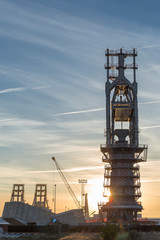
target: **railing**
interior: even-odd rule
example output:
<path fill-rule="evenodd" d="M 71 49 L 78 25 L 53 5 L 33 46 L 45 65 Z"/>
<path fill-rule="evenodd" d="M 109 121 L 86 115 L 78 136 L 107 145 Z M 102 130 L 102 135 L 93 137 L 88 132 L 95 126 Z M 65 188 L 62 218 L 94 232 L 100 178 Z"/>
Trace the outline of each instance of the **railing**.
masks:
<path fill-rule="evenodd" d="M 140 173 L 138 172 L 139 173 L 135 173 L 131 172 L 133 173 L 104 173 L 104 177 L 109 177 L 107 178 L 114 177 L 132 177 L 130 178 L 134 177 L 132 178 L 136 177 L 139 178 L 140 177 Z"/>
<path fill-rule="evenodd" d="M 110 188 L 111 187 L 109 183 L 104 183 L 103 186 L 104 187 Z"/>
<path fill-rule="evenodd" d="M 134 155 L 132 154 L 113 154 L 111 157 L 111 159 L 134 159 Z"/>
<path fill-rule="evenodd" d="M 111 177 L 111 173 L 104 173 L 104 177 Z"/>
<path fill-rule="evenodd" d="M 117 193 L 117 195 L 115 192 L 114 196 L 118 197 L 119 196 L 132 197 L 141 197 L 141 192 L 133 193 L 131 193 L 127 192 L 129 193 L 126 192 L 122 194 L 121 193 Z"/>
<path fill-rule="evenodd" d="M 109 155 L 104 157 L 103 155 L 102 160 L 104 162 L 110 160 L 114 160 L 118 159 L 116 160 L 127 159 L 131 159 L 135 160 L 134 159 L 142 161 L 146 161 L 147 157 L 146 150 L 145 152 L 144 150 L 143 155 L 135 154 L 136 155 L 130 154 L 114 154 L 110 156 Z"/>
<path fill-rule="evenodd" d="M 111 50 L 107 51 L 106 49 L 105 53 L 107 56 L 108 52 L 110 56 L 113 55 L 111 56 L 117 55 L 121 53 L 126 54 L 124 55 L 132 56 L 137 55 L 137 51 L 135 49 L 131 50 L 127 50 L 120 49 L 116 50 Z"/>
<path fill-rule="evenodd" d="M 129 163 L 127 164 L 128 163 L 123 163 L 123 164 L 118 162 L 118 163 L 115 164 L 115 162 L 113 166 L 112 164 L 112 168 L 110 164 L 107 164 L 103 167 L 107 170 L 120 168 L 127 169 L 139 170 L 140 166 L 138 164 L 130 165 Z"/>
<path fill-rule="evenodd" d="M 122 184 L 118 183 L 118 185 L 114 184 L 114 186 L 120 187 L 130 187 L 137 188 L 141 187 L 141 183 L 130 184 L 128 183 L 120 183 Z M 103 187 L 109 188 L 113 187 L 113 184 L 111 187 L 111 184 L 109 183 L 105 183 L 104 182 Z"/>
<path fill-rule="evenodd" d="M 104 168 L 109 170 L 110 168 L 111 170 L 111 165 L 110 164 L 106 164 L 105 163 Z"/>
<path fill-rule="evenodd" d="M 122 66 L 117 63 L 113 63 L 115 64 L 111 63 L 107 64 L 108 63 L 104 64 L 104 68 L 107 69 L 117 69 L 121 68 L 128 69 L 137 69 L 138 68 L 138 64 L 132 64 L 134 63 L 130 64 L 126 64 L 122 65 Z"/>
<path fill-rule="evenodd" d="M 104 152 L 104 155 L 102 159 L 103 162 L 107 162 L 109 160 L 116 160 L 131 159 L 139 161 L 146 161 L 147 159 L 147 157 L 148 145 L 144 145 L 140 144 L 138 146 L 132 145 L 134 144 L 122 143 L 117 143 L 113 144 L 109 144 L 111 145 L 105 144 L 101 144 L 100 147 L 102 152 Z M 108 153 L 110 148 L 122 148 L 120 147 L 131 148 L 135 148 L 135 152 L 133 156 L 133 154 L 110 154 Z"/>
<path fill-rule="evenodd" d="M 123 143 L 118 143 L 116 142 L 112 144 L 101 144 L 100 147 L 103 148 L 108 148 L 123 147 L 132 147 L 138 149 L 136 148 L 148 149 L 148 145 L 144 144 L 140 144 L 137 146 L 133 144 Z"/>
<path fill-rule="evenodd" d="M 126 201 L 118 202 L 115 201 L 114 200 L 114 205 L 137 205 L 141 206 L 141 202 L 131 201 L 130 202 Z M 103 207 L 101 206 L 112 205 L 113 203 L 111 202 L 98 202 L 98 206 L 100 206 Z"/>

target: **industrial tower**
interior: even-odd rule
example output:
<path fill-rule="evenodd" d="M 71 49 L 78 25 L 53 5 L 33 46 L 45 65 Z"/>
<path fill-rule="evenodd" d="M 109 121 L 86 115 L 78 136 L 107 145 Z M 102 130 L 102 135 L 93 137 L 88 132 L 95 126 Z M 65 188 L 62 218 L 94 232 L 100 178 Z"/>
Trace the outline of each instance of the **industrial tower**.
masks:
<path fill-rule="evenodd" d="M 32 206 L 45 208 L 49 208 L 48 204 L 47 195 L 47 184 L 36 184 L 35 194 Z"/>
<path fill-rule="evenodd" d="M 140 202 L 136 201 L 141 197 L 140 186 L 140 175 L 138 162 L 143 162 L 147 160 L 147 145 L 139 145 L 138 113 L 137 90 L 136 73 L 137 66 L 135 59 L 137 55 L 137 51 L 134 49 L 127 51 L 122 48 L 118 50 L 106 50 L 105 55 L 107 58 L 107 62 L 104 67 L 107 71 L 107 78 L 105 91 L 106 95 L 106 130 L 105 134 L 106 138 L 106 144 L 101 145 L 101 151 L 103 155 L 102 161 L 106 163 L 104 177 L 104 196 L 108 198 L 108 202 L 99 204 L 99 211 L 102 217 L 104 212 L 107 212 L 107 221 L 127 221 L 131 222 L 137 220 L 137 212 L 140 212 L 143 208 Z M 131 79 L 129 81 L 125 75 L 128 71 L 128 69 L 133 71 L 133 75 L 129 75 Z M 125 63 L 126 57 L 130 64 Z"/>
<path fill-rule="evenodd" d="M 10 202 L 25 202 L 24 197 L 24 184 L 13 184 L 13 188 Z"/>

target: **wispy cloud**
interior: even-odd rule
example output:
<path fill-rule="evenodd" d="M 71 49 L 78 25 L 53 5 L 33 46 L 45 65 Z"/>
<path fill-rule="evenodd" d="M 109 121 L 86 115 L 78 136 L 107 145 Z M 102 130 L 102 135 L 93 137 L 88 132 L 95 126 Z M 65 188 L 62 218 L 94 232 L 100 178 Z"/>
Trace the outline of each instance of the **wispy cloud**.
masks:
<path fill-rule="evenodd" d="M 0 94 L 8 93 L 17 92 L 28 90 L 38 90 L 42 89 L 49 88 L 49 86 L 38 86 L 40 87 L 26 88 L 22 87 L 14 88 L 10 88 L 2 90 L 0 90 Z"/>
<path fill-rule="evenodd" d="M 104 110 L 106 108 L 97 108 L 95 109 L 91 109 L 78 111 L 68 112 L 56 114 L 53 116 L 61 116 L 66 115 L 79 114 L 84 113 L 95 112 Z"/>
<path fill-rule="evenodd" d="M 149 104 L 153 104 L 160 103 L 160 100 L 156 101 L 145 102 L 139 103 L 140 105 Z"/>
<path fill-rule="evenodd" d="M 149 48 L 158 47 L 160 47 L 160 44 L 152 44 L 154 45 L 149 45 L 138 48 L 138 50 Z"/>
<path fill-rule="evenodd" d="M 0 167 L 1 173 L 0 178 L 12 178 L 16 177 L 16 178 L 24 176 L 30 178 L 31 175 L 33 179 L 34 178 L 39 178 L 40 175 L 38 174 L 50 174 L 57 173 L 57 170 L 41 170 L 29 171 L 31 170 L 26 171 L 22 169 L 16 169 L 4 167 Z M 86 171 L 90 170 L 90 171 L 98 169 L 102 169 L 104 168 L 103 164 L 102 166 L 85 167 L 78 168 L 62 169 L 62 172 L 70 173 L 75 172 Z"/>
<path fill-rule="evenodd" d="M 64 169 L 61 171 L 66 172 L 74 172 L 85 171 L 98 169 L 102 169 L 105 167 L 103 166 L 96 166 L 92 167 L 86 167 L 76 168 Z M 55 170 L 43 170 L 41 171 L 25 171 L 25 173 L 38 173 L 36 174 L 43 173 L 49 173 L 58 172 Z"/>
<path fill-rule="evenodd" d="M 83 113 L 96 112 L 105 110 L 105 108 L 96 108 L 94 109 L 82 110 L 78 111 L 66 112 L 53 115 L 56 116 L 61 116 L 66 115 L 79 114 Z M 160 103 L 160 100 L 156 101 L 154 101 L 146 102 L 139 103 L 140 105 L 147 104 L 145 105 L 149 104 L 153 104 Z"/>
<path fill-rule="evenodd" d="M 16 118 L 6 118 L 4 119 L 0 119 L 0 127 L 5 126 L 14 126 L 12 127 L 19 126 L 17 127 L 22 126 L 31 126 L 29 127 L 33 126 L 35 127 L 38 126 L 42 126 L 46 124 L 43 122 L 32 120 L 28 119 Z"/>
<path fill-rule="evenodd" d="M 145 180 L 141 180 L 141 182 L 146 183 L 151 183 L 154 182 L 152 183 L 156 182 L 160 182 L 160 179 L 149 179 Z"/>
<path fill-rule="evenodd" d="M 0 94 L 7 93 L 16 92 L 23 91 L 26 89 L 22 87 L 18 87 L 20 88 L 11 88 L 5 89 L 0 91 Z"/>
<path fill-rule="evenodd" d="M 37 90 L 49 88 L 49 86 L 38 86 L 40 87 L 34 87 L 30 89 L 32 90 Z"/>
<path fill-rule="evenodd" d="M 160 126 L 160 125 L 155 125 L 151 126 L 141 127 L 141 129 L 146 129 L 159 128 Z"/>

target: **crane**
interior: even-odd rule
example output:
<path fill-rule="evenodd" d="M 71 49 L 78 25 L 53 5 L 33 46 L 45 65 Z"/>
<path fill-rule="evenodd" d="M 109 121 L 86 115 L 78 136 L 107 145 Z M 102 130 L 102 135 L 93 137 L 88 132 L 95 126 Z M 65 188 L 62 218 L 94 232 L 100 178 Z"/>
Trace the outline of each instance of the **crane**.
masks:
<path fill-rule="evenodd" d="M 75 203 L 77 208 L 80 209 L 81 207 L 80 203 L 77 198 L 74 192 L 68 182 L 62 171 L 60 166 L 56 160 L 55 157 L 52 157 L 52 160 L 55 162 L 56 168 L 61 177 L 63 181 L 71 196 Z"/>

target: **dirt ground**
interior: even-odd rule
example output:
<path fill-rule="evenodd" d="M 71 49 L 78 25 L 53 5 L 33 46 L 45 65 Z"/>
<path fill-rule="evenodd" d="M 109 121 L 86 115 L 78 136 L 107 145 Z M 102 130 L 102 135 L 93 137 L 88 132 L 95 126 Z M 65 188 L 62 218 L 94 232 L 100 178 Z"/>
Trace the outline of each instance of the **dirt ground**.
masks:
<path fill-rule="evenodd" d="M 40 235 L 41 234 L 35 234 L 28 236 L 21 236 L 7 235 L 3 234 L 5 235 L 2 237 L 0 237 L 0 240 L 102 240 L 99 233 L 73 233 L 71 234 L 67 234 L 67 236 L 59 237 L 59 235 L 50 235 L 48 236 L 44 234 Z"/>
<path fill-rule="evenodd" d="M 39 234 L 33 234 L 26 236 L 17 236 L 10 234 L 10 236 L 8 236 L 4 234 L 2 238 L 2 236 L 0 236 L 0 240 L 38 240 L 102 240 L 102 238 L 100 234 L 98 233 L 74 233 L 70 234 L 67 234 L 60 237 L 59 235 L 55 235 Z M 160 240 L 160 232 L 148 232 L 144 233 L 145 232 L 141 233 L 141 240 Z M 126 240 L 127 238 L 127 233 L 122 233 L 115 239 L 118 240 Z"/>
<path fill-rule="evenodd" d="M 140 235 L 142 235 L 142 240 L 160 240 L 160 232 L 144 232 Z"/>
<path fill-rule="evenodd" d="M 70 235 L 65 237 L 60 238 L 60 240 L 102 240 L 102 238 L 101 238 L 99 233 L 74 233 Z"/>
<path fill-rule="evenodd" d="M 65 237 L 60 238 L 60 240 L 102 240 L 101 236 L 99 235 L 101 234 L 95 233 L 75 233 L 71 234 Z M 142 233 L 141 234 L 142 240 L 160 240 L 160 232 L 144 232 Z M 119 239 L 125 239 L 123 238 L 116 238 Z"/>

